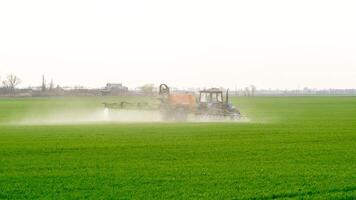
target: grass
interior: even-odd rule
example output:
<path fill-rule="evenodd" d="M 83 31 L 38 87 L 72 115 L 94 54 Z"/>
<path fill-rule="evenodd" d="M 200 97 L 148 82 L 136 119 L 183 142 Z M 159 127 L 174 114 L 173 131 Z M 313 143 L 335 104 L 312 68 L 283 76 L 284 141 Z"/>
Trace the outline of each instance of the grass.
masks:
<path fill-rule="evenodd" d="M 288 198 L 305 199 L 356 199 L 356 97 L 259 97 L 257 98 L 239 98 L 233 100 L 252 121 L 251 123 L 166 123 L 114 124 L 41 125 L 31 126 L 10 125 L 6 122 L 19 119 L 23 115 L 34 112 L 39 115 L 53 109 L 95 109 L 101 106 L 102 98 L 56 98 L 4 99 L 0 100 L 0 199 L 188 199 L 284 199 Z"/>

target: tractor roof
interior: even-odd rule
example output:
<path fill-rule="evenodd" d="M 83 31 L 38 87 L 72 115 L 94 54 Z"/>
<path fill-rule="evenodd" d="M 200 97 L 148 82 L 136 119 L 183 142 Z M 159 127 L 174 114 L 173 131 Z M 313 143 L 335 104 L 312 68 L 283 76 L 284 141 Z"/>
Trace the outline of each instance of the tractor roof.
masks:
<path fill-rule="evenodd" d="M 209 89 L 205 89 L 200 91 L 200 93 L 219 93 L 223 91 L 218 88 L 211 88 Z"/>

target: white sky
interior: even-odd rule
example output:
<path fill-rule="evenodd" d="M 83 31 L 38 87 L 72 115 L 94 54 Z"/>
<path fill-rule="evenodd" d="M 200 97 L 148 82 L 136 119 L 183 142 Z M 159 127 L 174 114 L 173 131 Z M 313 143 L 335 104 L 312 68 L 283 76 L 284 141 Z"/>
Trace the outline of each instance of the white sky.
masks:
<path fill-rule="evenodd" d="M 55 83 L 62 85 L 82 85 L 91 87 L 102 86 L 107 82 L 122 82 L 132 88 L 147 83 L 166 83 L 180 87 L 202 87 L 206 86 L 243 87 L 253 83 L 259 88 L 274 88 L 289 89 L 306 86 L 314 88 L 356 88 L 356 1 L 350 0 L 279 0 L 217 1 L 199 0 L 159 1 L 155 0 L 145 1 L 141 0 L 118 1 L 62 0 L 58 1 L 44 0 L 2 0 L 0 4 L 0 74 L 2 78 L 12 72 L 22 79 L 22 86 L 40 85 L 42 74 L 54 79 Z"/>

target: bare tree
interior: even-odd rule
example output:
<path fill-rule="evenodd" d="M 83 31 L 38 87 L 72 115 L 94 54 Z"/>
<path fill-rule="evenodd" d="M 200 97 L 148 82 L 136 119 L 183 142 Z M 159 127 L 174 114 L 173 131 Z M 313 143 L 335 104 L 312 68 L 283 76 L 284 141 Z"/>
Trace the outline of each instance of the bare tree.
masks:
<path fill-rule="evenodd" d="M 8 75 L 6 80 L 2 81 L 4 87 L 8 88 L 10 91 L 14 91 L 15 89 L 21 82 L 20 78 L 18 76 L 11 74 L 9 75 Z"/>
<path fill-rule="evenodd" d="M 249 87 L 245 87 L 244 94 L 246 96 L 250 96 L 250 88 Z"/>
<path fill-rule="evenodd" d="M 147 95 L 152 95 L 154 90 L 154 84 L 146 84 L 140 87 L 141 92 Z"/>
<path fill-rule="evenodd" d="M 251 96 L 255 96 L 256 90 L 256 86 L 252 85 L 250 85 Z"/>
<path fill-rule="evenodd" d="M 49 85 L 49 89 L 51 92 L 54 88 L 53 78 L 52 80 L 51 78 L 50 87 Z"/>
<path fill-rule="evenodd" d="M 2 87 L 8 89 L 9 88 L 9 84 L 7 80 L 3 80 L 2 82 L 1 80 L 2 86 Z"/>
<path fill-rule="evenodd" d="M 1 85 L 0 88 L 7 88 L 7 81 L 3 80 L 2 81 L 0 76 L 0 81 Z"/>

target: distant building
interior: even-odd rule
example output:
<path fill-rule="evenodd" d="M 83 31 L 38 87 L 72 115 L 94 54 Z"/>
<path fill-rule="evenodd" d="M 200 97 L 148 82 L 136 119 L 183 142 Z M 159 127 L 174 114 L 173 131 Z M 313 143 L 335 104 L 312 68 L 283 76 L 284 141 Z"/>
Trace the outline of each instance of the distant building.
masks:
<path fill-rule="evenodd" d="M 122 95 L 127 93 L 128 91 L 128 87 L 122 85 L 124 84 L 120 83 L 107 83 L 105 87 L 101 92 L 102 92 L 102 95 Z"/>

